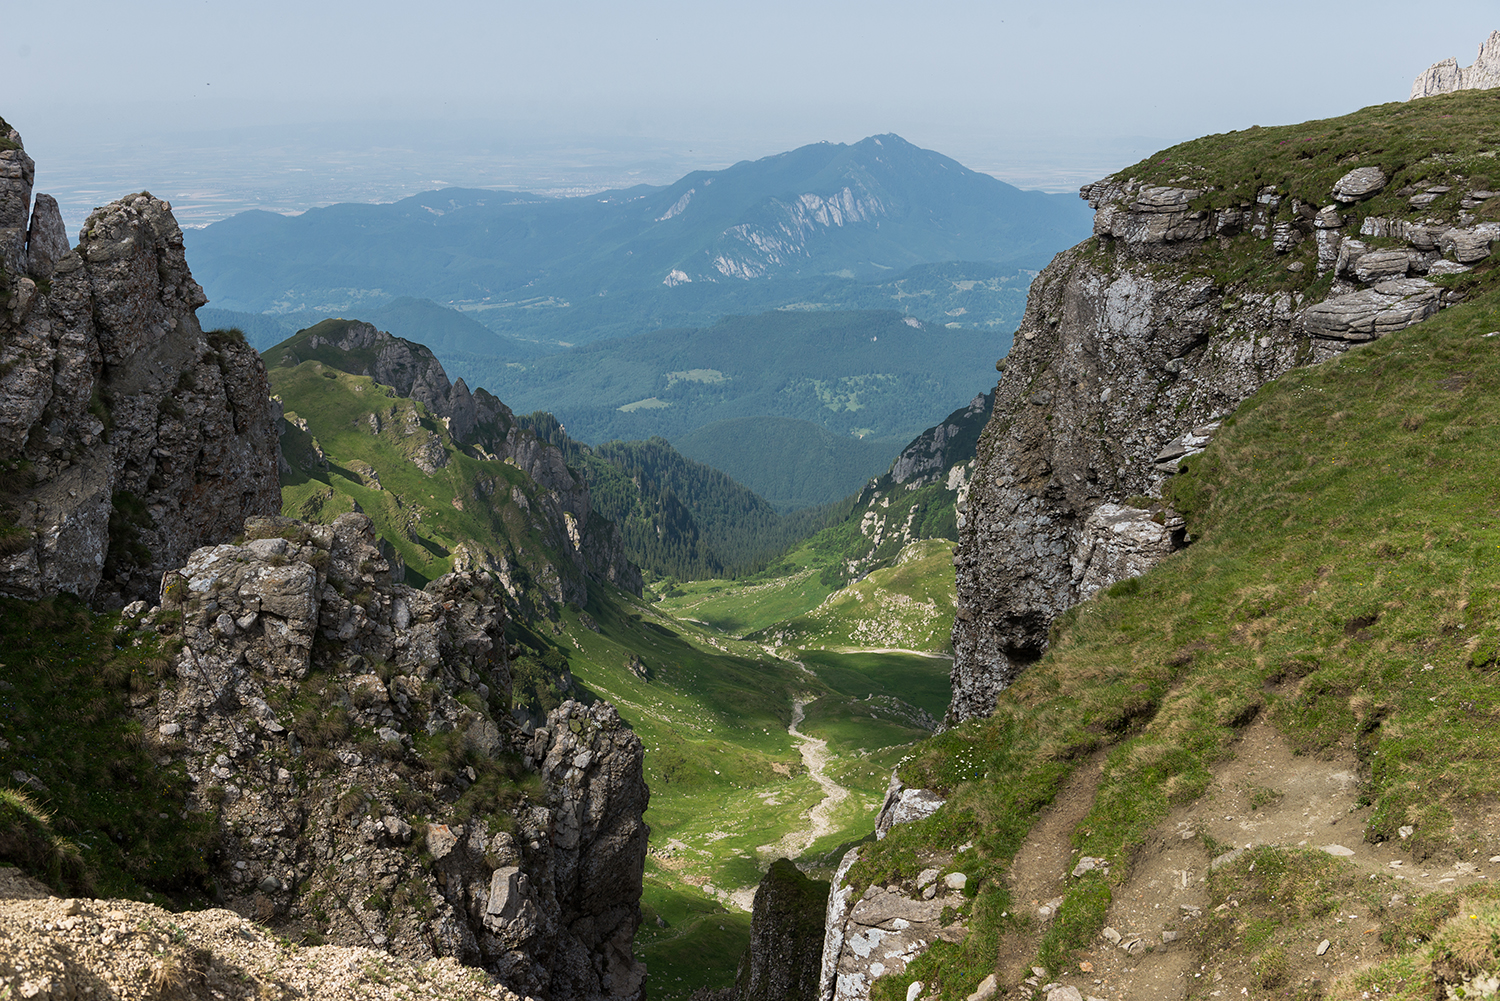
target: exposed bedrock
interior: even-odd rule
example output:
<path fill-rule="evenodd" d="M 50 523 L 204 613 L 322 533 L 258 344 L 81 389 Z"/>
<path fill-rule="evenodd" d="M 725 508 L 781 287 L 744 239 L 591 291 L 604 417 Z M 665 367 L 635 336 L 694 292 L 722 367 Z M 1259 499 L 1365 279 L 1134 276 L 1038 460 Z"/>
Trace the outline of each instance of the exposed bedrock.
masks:
<path fill-rule="evenodd" d="M 187 268 L 180 229 L 167 203 L 141 192 L 93 211 L 70 250 L 55 200 L 41 194 L 31 211 L 31 167 L 15 131 L 0 128 L 13 148 L 0 149 L 0 578 L 0 592 L 35 598 L 63 591 L 106 605 L 151 595 L 164 570 L 180 565 L 197 546 L 233 535 L 247 515 L 275 513 L 281 503 L 276 469 L 277 413 L 258 354 L 237 339 L 203 333 L 194 311 L 207 300 Z"/>
<path fill-rule="evenodd" d="M 1388 180 L 1378 168 L 1356 168 L 1336 181 L 1325 208 L 1285 201 L 1273 188 L 1238 206 L 1206 210 L 1195 189 L 1149 186 L 1114 176 L 1082 190 L 1096 210 L 1095 238 L 1057 256 L 1035 281 L 980 443 L 954 560 L 958 593 L 949 724 L 991 713 L 997 693 L 1045 651 L 1051 622 L 1070 606 L 1120 579 L 1140 574 L 1184 542 L 1180 520 L 1152 500 L 1182 457 L 1202 449 L 1218 420 L 1261 386 L 1295 366 L 1313 363 L 1431 316 L 1445 303 L 1443 291 L 1422 276 L 1453 273 L 1487 254 L 1500 226 L 1434 217 L 1421 224 L 1369 215 L 1350 234 L 1351 207 L 1383 190 Z M 1206 243 L 1263 255 L 1263 239 L 1278 256 L 1305 240 L 1315 240 L 1320 271 L 1335 271 L 1329 296 L 1318 303 L 1291 291 L 1225 286 L 1186 259 Z M 1373 251 L 1359 236 L 1379 237 L 1385 245 Z M 1470 192 L 1464 204 L 1490 196 L 1490 192 Z"/>

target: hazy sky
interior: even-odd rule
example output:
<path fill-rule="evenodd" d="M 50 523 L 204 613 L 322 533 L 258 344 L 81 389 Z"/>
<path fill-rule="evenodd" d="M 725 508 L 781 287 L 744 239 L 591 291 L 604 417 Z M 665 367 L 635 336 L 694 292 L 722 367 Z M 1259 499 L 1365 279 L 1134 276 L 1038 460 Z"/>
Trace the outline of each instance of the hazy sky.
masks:
<path fill-rule="evenodd" d="M 1023 186 L 1062 191 L 1140 158 L 1160 146 L 1210 132 L 1323 117 L 1406 97 L 1413 76 L 1446 55 L 1470 64 L 1480 42 L 1500 23 L 1495 1 L 1454 0 L 1423 16 L 1408 2 L 1121 3 L 886 2 L 549 2 L 267 2 L 74 0 L 65 4 L 27 4 L 6 12 L 0 114 L 20 130 L 39 165 L 38 189 L 67 188 L 73 199 L 116 196 L 115 183 L 191 199 L 200 215 L 221 215 L 253 202 L 284 210 L 340 198 L 388 199 L 441 182 L 566 191 L 636 180 L 662 183 L 695 166 L 720 166 L 823 139 L 846 142 L 889 131 Z"/>

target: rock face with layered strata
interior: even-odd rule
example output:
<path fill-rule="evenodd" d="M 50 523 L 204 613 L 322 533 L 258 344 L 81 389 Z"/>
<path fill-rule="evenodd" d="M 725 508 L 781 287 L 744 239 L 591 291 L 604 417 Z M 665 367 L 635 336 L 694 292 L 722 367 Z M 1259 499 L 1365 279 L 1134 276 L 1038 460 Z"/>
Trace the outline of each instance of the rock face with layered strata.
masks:
<path fill-rule="evenodd" d="M 180 564 L 200 544 L 232 535 L 247 515 L 273 513 L 280 505 L 275 459 L 277 416 L 259 357 L 238 338 L 203 333 L 194 313 L 206 300 L 184 261 L 182 235 L 168 204 L 141 192 L 94 211 L 84 223 L 77 247 L 69 250 L 55 201 L 43 195 L 31 211 L 32 167 L 16 133 L 0 122 L 0 360 L 0 538 L 0 592 L 32 598 L 67 591 L 105 605 L 150 595 L 164 570 Z"/>
<path fill-rule="evenodd" d="M 638 1000 L 645 975 L 632 950 L 646 847 L 643 747 L 608 704 L 564 703 L 535 731 L 511 721 L 504 594 L 485 575 L 449 574 L 419 591 L 398 582 L 366 515 L 349 513 L 324 526 L 274 516 L 246 522 L 247 542 L 202 548 L 163 581 L 160 607 L 126 609 L 136 623 L 181 638 L 170 671 L 175 680 L 138 704 L 137 711 L 167 767 L 181 764 L 195 800 L 206 808 L 217 801 L 222 849 L 216 866 L 228 907 L 287 933 L 313 932 L 335 944 L 378 948 L 415 961 L 444 955 L 487 968 L 514 990 L 551 1001 Z"/>
<path fill-rule="evenodd" d="M 1119 506 L 1132 495 L 1159 496 L 1161 482 L 1191 450 L 1183 444 L 1279 374 L 1421 321 L 1462 296 L 1431 283 L 1426 275 L 1451 274 L 1488 255 L 1500 225 L 1477 222 L 1473 210 L 1493 194 L 1475 190 L 1439 203 L 1453 188 L 1406 192 L 1414 209 L 1428 213 L 1415 221 L 1361 213 L 1360 204 L 1386 189 L 1390 179 L 1377 167 L 1358 167 L 1336 180 L 1322 209 L 1263 187 L 1252 201 L 1212 210 L 1201 189 L 1146 185 L 1118 175 L 1082 189 L 1096 212 L 1095 239 L 1061 254 L 1036 279 L 983 435 L 961 516 L 950 723 L 990 713 L 997 693 L 1045 651 L 1050 623 L 1070 606 L 1118 580 L 1143 572 L 1183 542 L 1174 514 L 1136 515 Z M 1314 302 L 1297 292 L 1242 286 L 1229 290 L 1200 268 L 1176 265 L 1208 243 L 1227 248 L 1244 241 L 1270 241 L 1273 255 L 1288 254 L 1304 241 L 1314 241 L 1318 271 L 1333 272 L 1328 297 Z"/>

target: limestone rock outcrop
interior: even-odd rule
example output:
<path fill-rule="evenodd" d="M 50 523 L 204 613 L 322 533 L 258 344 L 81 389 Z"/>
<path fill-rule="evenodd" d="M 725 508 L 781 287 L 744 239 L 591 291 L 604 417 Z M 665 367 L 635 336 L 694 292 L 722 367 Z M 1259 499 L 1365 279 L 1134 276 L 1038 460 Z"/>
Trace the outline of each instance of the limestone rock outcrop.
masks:
<path fill-rule="evenodd" d="M 859 848 L 849 850 L 837 869 L 828 898 L 818 992 L 819 1001 L 868 1001 L 874 980 L 886 976 L 900 977 L 908 964 L 928 950 L 936 941 L 961 942 L 969 934 L 965 920 L 952 915 L 964 901 L 962 893 L 969 880 L 966 874 L 952 870 L 944 875 L 971 845 L 965 845 L 923 860 L 926 864 L 914 880 L 882 886 L 870 885 L 857 894 L 848 877 L 859 857 Z"/>
<path fill-rule="evenodd" d="M 1392 182 L 1378 166 L 1356 167 L 1337 180 L 1321 209 L 1266 187 L 1241 204 L 1211 209 L 1204 189 L 1143 184 L 1129 177 L 1110 177 L 1081 190 L 1096 212 L 1095 239 L 1059 255 L 1035 280 L 977 454 L 961 514 L 955 567 L 958 595 L 949 723 L 989 714 L 999 691 L 1046 650 L 1049 626 L 1067 608 L 1106 586 L 1144 571 L 1186 541 L 1176 516 L 1158 505 L 1147 515 L 1120 507 L 1129 497 L 1159 497 L 1162 480 L 1204 442 L 1214 423 L 1265 383 L 1293 367 L 1332 358 L 1351 346 L 1418 323 L 1461 297 L 1425 277 L 1461 272 L 1489 254 L 1500 224 L 1478 222 L 1473 211 L 1493 194 L 1471 190 L 1439 212 L 1434 200 L 1453 191 L 1451 186 L 1408 192 L 1417 220 L 1375 214 L 1366 206 Z M 1268 241 L 1263 256 L 1272 260 L 1311 240 L 1319 274 L 1333 272 L 1328 297 L 1316 302 L 1297 292 L 1244 283 L 1228 289 L 1202 268 L 1175 265 L 1205 246 L 1222 251 Z"/>
<path fill-rule="evenodd" d="M 972 457 L 973 448 L 989 414 L 993 394 L 978 394 L 967 406 L 953 412 L 944 421 L 923 433 L 906 446 L 894 461 L 888 475 L 891 484 L 904 486 L 909 490 L 946 477 L 950 469 L 956 464 Z"/>
<path fill-rule="evenodd" d="M 216 811 L 219 829 L 218 886 L 226 906 L 273 927 L 342 945 L 380 949 L 413 961 L 446 956 L 486 968 L 514 990 L 550 1001 L 641 998 L 644 970 L 632 955 L 646 845 L 642 744 L 608 704 L 563 703 L 538 730 L 512 722 L 504 594 L 486 575 L 450 573 L 419 591 L 396 581 L 367 515 L 348 514 L 325 526 L 266 516 L 246 521 L 246 542 L 202 548 L 162 581 L 160 607 L 129 606 L 126 619 L 174 638 L 177 646 L 163 686 L 137 703 L 137 713 L 164 767 L 180 767 L 200 809 Z"/>
<path fill-rule="evenodd" d="M 15 132 L 0 122 L 0 323 L 0 592 L 31 598 L 66 591 L 96 603 L 116 605 L 151 594 L 162 574 L 204 543 L 232 536 L 247 515 L 272 513 L 280 507 L 275 448 L 277 418 L 260 358 L 240 338 L 202 331 L 194 311 L 207 300 L 185 264 L 182 235 L 168 204 L 142 192 L 95 210 L 84 223 L 77 247 L 69 250 L 55 200 L 41 195 L 31 210 L 32 165 Z"/>
<path fill-rule="evenodd" d="M 515 993 L 493 978 L 449 959 L 412 964 L 370 947 L 324 946 L 294 949 L 238 914 L 220 908 L 182 912 L 132 900 L 59 898 L 13 869 L 0 870 L 0 995 L 44 1001 L 69 1001 L 94 997 L 176 996 L 186 998 L 241 997 L 355 997 L 368 1001 L 522 1001 Z"/>
<path fill-rule="evenodd" d="M 1475 62 L 1467 67 L 1459 67 L 1456 58 L 1451 57 L 1434 64 L 1416 78 L 1413 84 L 1409 99 L 1416 99 L 1468 89 L 1486 89 L 1500 87 L 1500 31 L 1494 31 L 1480 46 Z"/>

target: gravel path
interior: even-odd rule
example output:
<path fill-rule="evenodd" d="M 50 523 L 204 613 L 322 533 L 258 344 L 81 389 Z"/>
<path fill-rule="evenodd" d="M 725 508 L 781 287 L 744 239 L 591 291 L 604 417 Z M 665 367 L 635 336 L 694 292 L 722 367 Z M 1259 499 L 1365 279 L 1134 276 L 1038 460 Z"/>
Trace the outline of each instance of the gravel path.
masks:
<path fill-rule="evenodd" d="M 802 733 L 796 728 L 805 718 L 804 709 L 811 699 L 797 698 L 794 702 L 793 718 L 787 732 L 798 741 L 798 748 L 810 776 L 823 790 L 824 798 L 807 813 L 808 827 L 788 833 L 774 845 L 762 846 L 762 851 L 794 859 L 800 856 L 819 838 L 833 831 L 832 814 L 849 795 L 849 790 L 832 779 L 824 772 L 829 758 L 826 741 Z"/>

